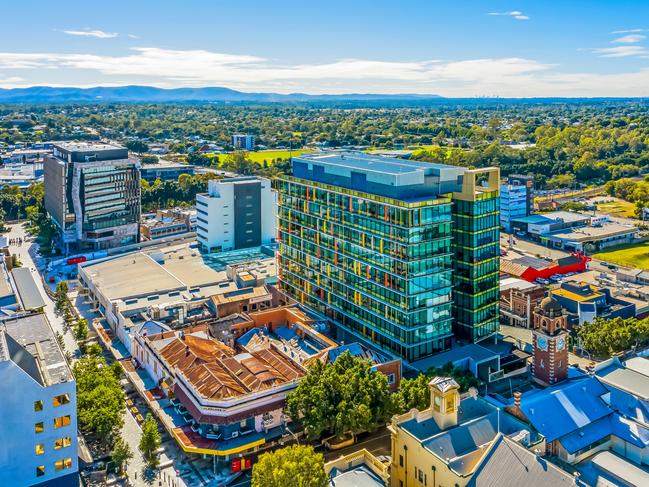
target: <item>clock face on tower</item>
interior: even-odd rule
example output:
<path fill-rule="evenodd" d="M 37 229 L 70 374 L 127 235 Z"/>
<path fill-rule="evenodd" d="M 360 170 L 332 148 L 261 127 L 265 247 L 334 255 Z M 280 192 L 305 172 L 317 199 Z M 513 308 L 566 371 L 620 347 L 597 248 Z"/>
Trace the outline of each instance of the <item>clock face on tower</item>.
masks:
<path fill-rule="evenodd" d="M 557 339 L 556 346 L 557 351 L 561 351 L 564 349 L 565 345 L 565 339 L 564 337 L 560 337 Z"/>
<path fill-rule="evenodd" d="M 548 342 L 546 338 L 541 336 L 540 335 L 537 339 L 537 345 L 540 350 L 546 351 L 548 348 Z"/>

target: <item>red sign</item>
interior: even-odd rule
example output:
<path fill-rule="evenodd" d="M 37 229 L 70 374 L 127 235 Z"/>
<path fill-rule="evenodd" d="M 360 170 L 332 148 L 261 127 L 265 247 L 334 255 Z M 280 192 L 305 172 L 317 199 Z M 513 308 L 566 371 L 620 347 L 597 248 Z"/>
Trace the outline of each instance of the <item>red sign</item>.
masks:
<path fill-rule="evenodd" d="M 252 459 L 250 458 L 244 458 L 244 464 L 243 468 L 244 470 L 248 470 L 252 468 Z"/>
<path fill-rule="evenodd" d="M 67 259 L 67 263 L 68 265 L 75 264 L 83 262 L 84 262 L 88 259 L 84 256 L 80 256 L 76 257 L 72 257 Z"/>
<path fill-rule="evenodd" d="M 241 469 L 241 459 L 233 459 L 231 463 L 231 471 L 234 473 L 239 472 Z"/>

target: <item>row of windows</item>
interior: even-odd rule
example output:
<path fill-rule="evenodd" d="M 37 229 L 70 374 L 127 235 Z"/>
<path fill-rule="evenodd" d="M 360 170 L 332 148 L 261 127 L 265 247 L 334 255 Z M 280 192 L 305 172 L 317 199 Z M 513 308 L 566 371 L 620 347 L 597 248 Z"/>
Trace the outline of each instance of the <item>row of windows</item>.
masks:
<path fill-rule="evenodd" d="M 54 463 L 54 468 L 56 472 L 72 468 L 73 463 L 72 462 L 72 458 L 64 458 L 55 462 Z M 41 477 L 45 475 L 46 471 L 44 464 L 36 467 L 36 477 Z"/>
<path fill-rule="evenodd" d="M 384 329 L 381 320 L 372 319 L 368 322 L 366 314 L 361 308 L 356 314 L 352 310 L 346 311 L 336 305 L 343 303 L 323 302 L 313 296 L 306 295 L 297 287 L 290 284 L 284 280 L 283 284 L 288 293 L 314 309 L 336 320 L 340 325 L 361 335 L 366 337 L 383 349 L 393 352 L 411 361 L 418 359 L 449 348 L 451 331 L 451 320 L 441 321 L 426 327 L 431 330 L 427 336 L 423 336 L 415 343 L 409 338 L 405 338 L 405 334 L 398 339 L 392 337 L 390 333 L 391 327 Z M 404 330 L 398 330 L 401 334 Z M 413 335 L 409 331 L 408 336 Z"/>
<path fill-rule="evenodd" d="M 72 440 L 70 436 L 67 436 L 54 440 L 53 445 L 54 450 L 61 450 L 59 449 L 70 447 L 72 443 Z M 41 455 L 45 453 L 45 444 L 40 443 L 35 446 L 35 455 Z"/>
<path fill-rule="evenodd" d="M 68 404 L 70 403 L 70 399 L 69 394 L 65 394 L 57 395 L 52 398 L 52 403 L 53 407 L 57 407 Z M 44 404 L 42 400 L 34 401 L 34 411 L 37 412 L 42 411 Z"/>
<path fill-rule="evenodd" d="M 313 297 L 332 308 L 336 308 L 358 320 L 360 327 L 368 326 L 404 344 L 413 345 L 422 341 L 437 338 L 450 328 L 451 315 L 450 308 L 450 302 L 411 313 L 397 312 L 388 308 L 377 307 L 375 302 L 359 296 L 345 286 L 335 283 L 327 290 L 316 286 L 305 278 L 308 271 L 290 263 L 281 262 L 286 272 L 282 277 L 284 284 L 289 284 L 299 291 L 293 296 L 300 301 L 308 300 Z"/>
<path fill-rule="evenodd" d="M 70 415 L 61 416 L 53 419 L 53 424 L 55 429 L 56 429 L 70 425 L 71 421 Z M 40 433 L 44 432 L 45 428 L 44 422 L 43 421 L 35 423 L 35 433 Z"/>

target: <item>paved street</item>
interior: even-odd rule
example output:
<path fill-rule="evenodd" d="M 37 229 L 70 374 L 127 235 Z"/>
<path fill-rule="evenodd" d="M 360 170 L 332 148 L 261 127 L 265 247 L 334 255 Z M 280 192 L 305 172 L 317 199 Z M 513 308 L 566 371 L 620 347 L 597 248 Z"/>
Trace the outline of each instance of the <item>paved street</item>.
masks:
<path fill-rule="evenodd" d="M 31 269 L 32 273 L 37 286 L 46 304 L 44 311 L 54 331 L 62 334 L 64 338 L 65 350 L 68 351 L 75 357 L 79 357 L 79 349 L 71 331 L 66 330 L 62 317 L 56 316 L 54 303 L 49 297 L 44 288 L 43 282 L 37 270 L 43 268 L 43 259 L 36 255 L 39 245 L 35 242 L 27 242 L 28 235 L 25 230 L 23 224 L 13 224 L 8 226 L 10 231 L 4 235 L 9 239 L 13 239 L 22 238 L 23 242 L 21 246 L 13 245 L 9 246 L 10 252 L 17 254 L 22 266 Z"/>
<path fill-rule="evenodd" d="M 360 435 L 357 443 L 348 447 L 338 450 L 324 452 L 325 462 L 337 459 L 341 456 L 358 451 L 362 449 L 367 449 L 368 451 L 376 456 L 383 455 L 391 456 L 391 442 L 390 433 L 386 427 L 382 427 L 373 433 Z"/>

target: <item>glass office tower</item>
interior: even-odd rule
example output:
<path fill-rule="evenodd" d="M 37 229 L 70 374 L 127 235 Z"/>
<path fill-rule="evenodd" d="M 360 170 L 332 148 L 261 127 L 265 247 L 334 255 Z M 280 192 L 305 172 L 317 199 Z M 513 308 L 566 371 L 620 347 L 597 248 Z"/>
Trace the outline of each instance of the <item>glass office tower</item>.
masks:
<path fill-rule="evenodd" d="M 323 153 L 293 158 L 293 176 L 284 176 L 277 181 L 279 196 L 279 249 L 280 281 L 285 292 L 298 301 L 314 308 L 334 320 L 338 324 L 339 338 L 347 342 L 361 339 L 409 361 L 414 361 L 450 347 L 453 330 L 454 237 L 454 195 L 462 191 L 465 168 L 350 153 Z"/>
<path fill-rule="evenodd" d="M 500 251 L 499 192 L 496 188 L 491 190 L 454 193 L 453 224 L 454 285 L 453 297 L 454 334 L 459 338 L 477 341 L 498 331 L 499 313 L 499 274 Z M 482 171 L 468 171 L 465 175 L 465 185 L 470 178 L 478 178 L 485 175 Z M 498 185 L 497 171 L 491 179 Z M 476 184 L 477 187 L 484 188 L 483 184 Z M 488 179 L 485 187 L 490 187 Z"/>

